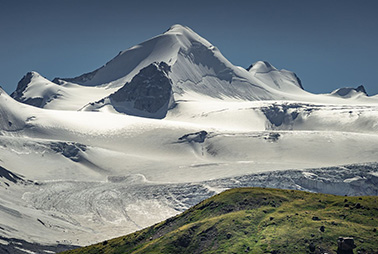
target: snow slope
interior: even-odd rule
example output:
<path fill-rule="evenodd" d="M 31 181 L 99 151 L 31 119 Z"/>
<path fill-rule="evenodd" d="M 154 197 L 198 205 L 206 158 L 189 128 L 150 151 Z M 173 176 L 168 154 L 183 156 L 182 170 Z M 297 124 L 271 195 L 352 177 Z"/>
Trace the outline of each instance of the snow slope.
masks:
<path fill-rule="evenodd" d="M 362 89 L 341 89 L 330 94 L 315 95 L 304 91 L 299 79 L 293 72 L 277 69 L 267 62 L 259 61 L 246 70 L 233 65 L 212 45 L 187 27 L 175 25 L 166 32 L 121 53 L 101 68 L 75 78 L 48 80 L 35 72 L 28 73 L 21 81 L 11 97 L 0 88 L 0 251 L 10 250 L 16 253 L 49 253 L 79 245 L 84 245 L 120 235 L 148 226 L 173 215 L 206 198 L 227 188 L 245 186 L 263 186 L 298 189 L 345 195 L 378 195 L 378 97 L 368 97 Z"/>

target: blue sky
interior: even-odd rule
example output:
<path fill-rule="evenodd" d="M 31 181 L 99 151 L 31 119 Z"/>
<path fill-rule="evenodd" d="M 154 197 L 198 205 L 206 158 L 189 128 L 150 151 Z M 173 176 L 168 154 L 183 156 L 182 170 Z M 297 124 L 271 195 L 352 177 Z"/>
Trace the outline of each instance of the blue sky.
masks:
<path fill-rule="evenodd" d="M 19 80 L 29 71 L 33 70 L 50 79 L 57 77 L 73 77 L 98 68 L 114 57 L 117 53 L 163 32 L 172 25 L 178 23 L 188 26 L 220 49 L 224 56 L 234 64 L 245 67 L 258 60 L 266 60 L 279 69 L 287 69 L 295 72 L 301 79 L 305 90 L 316 93 L 326 93 L 340 87 L 364 85 L 369 94 L 378 94 L 378 81 L 376 77 L 378 72 L 378 1 L 372 0 L 351 1 L 347 0 L 292 0 L 208 1 L 204 0 L 178 1 L 136 1 L 132 2 L 115 0 L 98 1 L 94 0 L 1 0 L 0 6 L 0 85 L 9 93 L 14 91 Z"/>

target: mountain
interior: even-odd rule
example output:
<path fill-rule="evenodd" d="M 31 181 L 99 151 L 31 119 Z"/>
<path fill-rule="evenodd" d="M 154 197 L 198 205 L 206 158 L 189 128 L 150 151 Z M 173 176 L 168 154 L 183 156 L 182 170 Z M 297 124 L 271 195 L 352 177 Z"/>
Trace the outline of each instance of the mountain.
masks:
<path fill-rule="evenodd" d="M 181 214 L 137 232 L 90 246 L 69 251 L 63 253 L 193 253 L 338 253 L 338 243 L 340 236 L 349 237 L 348 232 L 353 234 L 351 252 L 355 248 L 358 253 L 375 253 L 378 248 L 376 227 L 378 227 L 377 221 L 373 219 L 378 217 L 377 197 L 346 197 L 285 190 L 253 188 L 231 189 L 200 203 Z M 354 228 L 352 233 L 349 228 Z"/>
<path fill-rule="evenodd" d="M 164 64 L 171 70 L 165 74 L 172 82 L 169 101 L 173 104 L 178 101 L 191 100 L 203 100 L 202 96 L 211 99 L 252 101 L 251 100 L 294 98 L 305 93 L 298 78 L 294 73 L 284 70 L 279 71 L 268 63 L 256 62 L 249 71 L 233 65 L 221 54 L 217 48 L 194 32 L 190 28 L 179 25 L 174 25 L 165 33 L 124 51 L 120 52 L 116 57 L 100 68 L 92 72 L 73 78 L 54 79 L 53 82 L 61 86 L 56 86 L 41 77 L 36 73 L 27 74 L 20 82 L 17 90 L 11 96 L 21 102 L 40 107 L 61 109 L 63 106 L 57 102 L 78 92 L 70 92 L 79 85 L 86 91 L 80 99 L 81 105 L 76 109 L 93 110 L 100 110 L 105 106 L 97 103 L 99 101 L 106 101 L 105 105 L 118 112 L 120 107 L 116 100 L 105 100 L 111 94 L 127 86 L 144 70 L 153 63 Z M 151 110 L 140 110 L 140 106 L 134 107 L 129 99 L 130 106 L 122 105 L 122 113 L 138 111 L 142 114 L 151 115 Z M 94 102 L 88 88 L 94 87 L 108 95 Z M 150 90 L 145 89 L 138 94 L 139 98 L 133 100 L 144 101 Z M 67 98 L 67 103 L 70 110 L 72 106 L 71 99 Z M 271 69 L 267 71 L 261 65 L 269 65 Z M 153 102 L 150 97 L 150 103 L 160 105 L 159 101 Z M 157 114 L 158 118 L 167 112 Z M 94 108 L 92 104 L 97 104 Z"/>
<path fill-rule="evenodd" d="M 349 98 L 359 96 L 368 96 L 368 95 L 365 89 L 362 85 L 361 85 L 356 88 L 344 87 L 346 88 L 340 88 L 336 90 L 331 93 L 333 95 L 339 96 L 343 98 Z"/>
<path fill-rule="evenodd" d="M 23 103 L 42 108 L 51 100 L 60 96 L 59 91 L 59 86 L 53 83 L 46 79 L 36 72 L 28 72 L 19 82 L 16 91 L 11 94 L 12 98 Z M 40 92 L 43 91 L 43 93 Z"/>
<path fill-rule="evenodd" d="M 90 244 L 140 230 L 184 211 L 201 201 L 230 188 L 255 186 L 302 190 L 341 195 L 378 195 L 378 97 L 364 95 L 361 89 L 350 91 L 353 96 L 347 96 L 342 92 L 335 94 L 312 94 L 305 91 L 299 78 L 292 72 L 278 69 L 265 61 L 257 61 L 247 69 L 232 65 L 214 46 L 187 27 L 176 25 L 164 33 L 122 52 L 98 70 L 73 78 L 58 78 L 50 81 L 35 72 L 30 72 L 21 80 L 11 97 L 0 88 L 0 252 L 27 253 L 50 253 Z"/>

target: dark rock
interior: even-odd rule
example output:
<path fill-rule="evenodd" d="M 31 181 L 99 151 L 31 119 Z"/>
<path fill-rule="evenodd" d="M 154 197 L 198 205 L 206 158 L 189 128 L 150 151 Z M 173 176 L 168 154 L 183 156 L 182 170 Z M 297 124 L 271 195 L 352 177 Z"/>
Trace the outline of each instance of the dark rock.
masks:
<path fill-rule="evenodd" d="M 146 115 L 142 115 L 138 114 L 137 116 L 143 116 L 147 117 L 151 114 L 156 113 L 165 106 L 168 110 L 168 106 L 172 92 L 172 82 L 167 73 L 170 72 L 170 66 L 163 62 L 159 63 L 153 63 L 143 69 L 133 77 L 131 81 L 127 83 L 117 91 L 109 96 L 116 111 L 133 115 L 137 115 L 132 110 L 128 111 L 121 105 L 127 101 L 133 104 L 133 108 L 141 111 L 142 112 L 146 112 Z M 166 111 L 164 115 L 162 118 L 166 115 Z"/>
<path fill-rule="evenodd" d="M 179 138 L 179 141 L 193 142 L 202 143 L 204 142 L 208 134 L 205 130 L 198 132 L 194 133 L 190 133 L 183 136 Z"/>
<path fill-rule="evenodd" d="M 320 229 L 321 232 L 324 232 L 325 231 L 325 227 L 323 226 L 321 226 Z"/>
<path fill-rule="evenodd" d="M 272 221 L 274 218 L 275 217 L 272 217 L 268 218 Z"/>
<path fill-rule="evenodd" d="M 292 124 L 294 120 L 298 117 L 299 114 L 296 111 L 290 112 L 291 107 L 292 108 L 296 108 L 299 106 L 295 105 L 275 105 L 275 104 L 268 107 L 265 107 L 261 108 L 261 110 L 272 125 L 278 127 L 282 125 L 288 125 Z M 280 136 L 277 136 L 277 140 L 278 138 Z"/>
<path fill-rule="evenodd" d="M 188 247 L 191 241 L 191 239 L 190 235 L 184 235 L 180 237 L 179 237 L 176 242 L 176 246 L 177 245 L 181 247 L 185 247 L 184 248 Z"/>
<path fill-rule="evenodd" d="M 108 241 L 105 241 L 101 244 L 106 245 L 108 244 Z"/>
<path fill-rule="evenodd" d="M 24 182 L 24 181 L 21 177 L 21 176 L 15 174 L 0 166 L 0 178 L 4 178 L 14 183 L 20 182 Z"/>
<path fill-rule="evenodd" d="M 365 94 L 366 95 L 368 95 L 366 91 L 366 90 L 363 85 L 358 86 L 355 90 L 358 92 L 361 92 Z"/>
<path fill-rule="evenodd" d="M 312 220 L 316 221 L 320 221 L 322 219 L 318 218 L 320 217 L 314 216 L 313 215 Z"/>
<path fill-rule="evenodd" d="M 355 209 L 356 208 L 358 209 L 363 208 L 360 203 L 358 203 L 355 205 Z"/>
<path fill-rule="evenodd" d="M 269 141 L 274 142 L 278 141 L 278 140 L 281 135 L 278 133 L 269 133 L 269 135 L 264 137 L 264 139 Z"/>
<path fill-rule="evenodd" d="M 338 240 L 338 245 L 337 254 L 353 254 L 353 249 L 356 248 L 356 244 L 355 246 L 353 237 L 339 237 Z"/>
<path fill-rule="evenodd" d="M 51 142 L 50 144 L 50 148 L 54 151 L 58 153 L 60 153 L 67 158 L 68 158 L 75 162 L 79 162 L 80 158 L 80 154 L 81 150 L 82 152 L 86 151 L 86 146 L 82 144 L 73 142 Z"/>
<path fill-rule="evenodd" d="M 309 249 L 311 252 L 315 252 L 316 248 L 315 244 L 314 243 L 310 243 L 309 245 Z"/>

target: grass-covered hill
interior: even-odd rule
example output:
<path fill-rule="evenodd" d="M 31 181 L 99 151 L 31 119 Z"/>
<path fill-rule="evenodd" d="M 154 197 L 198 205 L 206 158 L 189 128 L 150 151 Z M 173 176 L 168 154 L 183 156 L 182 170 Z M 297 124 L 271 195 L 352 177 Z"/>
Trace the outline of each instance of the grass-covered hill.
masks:
<path fill-rule="evenodd" d="M 337 241 L 339 236 L 353 236 L 356 247 L 353 253 L 378 253 L 378 196 L 348 197 L 289 190 L 284 190 L 261 188 L 240 188 L 226 191 L 202 202 L 183 213 L 158 224 L 137 232 L 90 246 L 66 252 L 67 253 L 249 253 L 336 253 L 338 246 Z"/>

